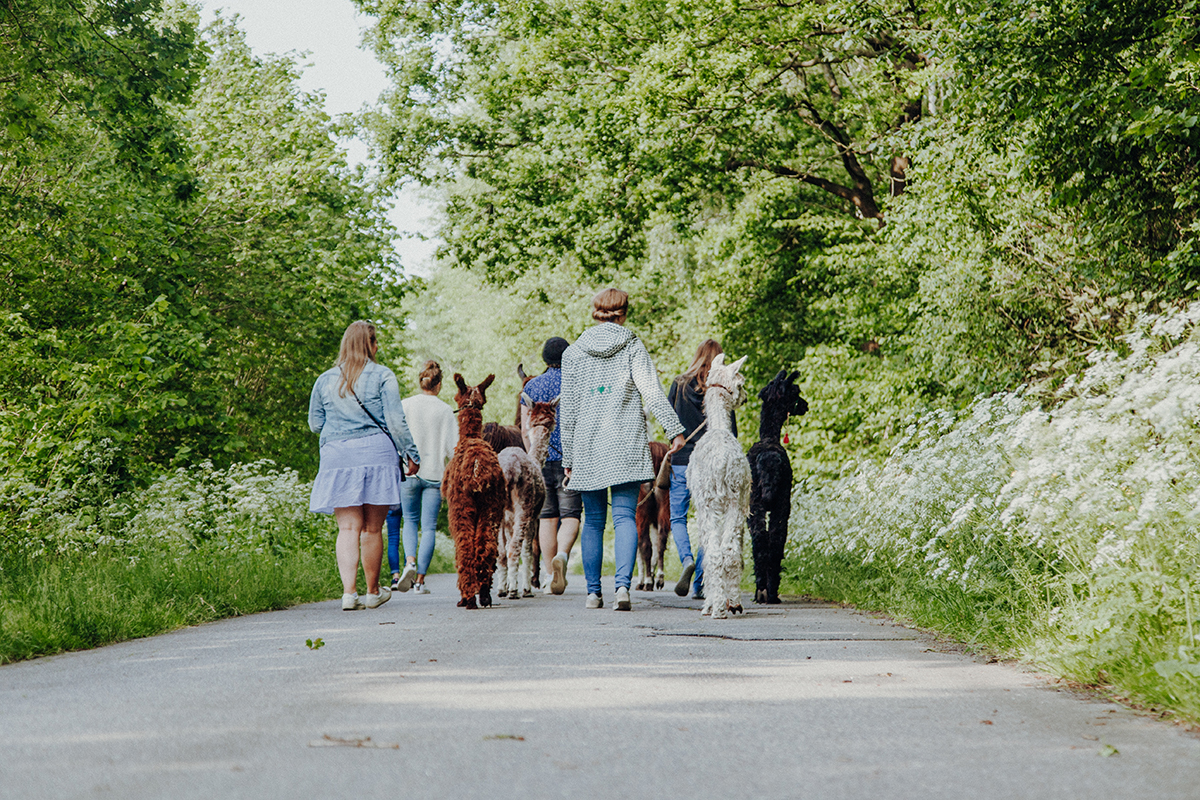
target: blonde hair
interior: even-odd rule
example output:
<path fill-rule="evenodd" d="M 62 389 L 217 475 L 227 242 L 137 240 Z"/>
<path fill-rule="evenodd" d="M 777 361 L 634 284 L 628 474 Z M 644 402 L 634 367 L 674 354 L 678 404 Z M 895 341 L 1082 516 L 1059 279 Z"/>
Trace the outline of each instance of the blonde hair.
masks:
<path fill-rule="evenodd" d="M 685 372 L 679 378 L 682 384 L 686 385 L 691 379 L 696 378 L 699 391 L 703 394 L 707 388 L 706 383 L 712 362 L 717 355 L 723 353 L 721 345 L 716 341 L 710 338 L 701 343 L 697 349 L 692 362 Z"/>
<path fill-rule="evenodd" d="M 627 315 L 629 297 L 628 293 L 622 290 L 610 287 L 599 292 L 592 299 L 592 318 L 599 322 L 614 322 L 619 318 Z"/>
<path fill-rule="evenodd" d="M 428 360 L 424 365 L 419 375 L 419 384 L 421 389 L 425 391 L 431 391 L 437 386 L 442 383 L 442 378 L 443 374 L 440 365 L 435 360 Z"/>
<path fill-rule="evenodd" d="M 341 370 L 341 378 L 338 385 L 338 395 L 345 398 L 348 392 L 353 393 L 353 387 L 368 361 L 375 361 L 370 345 L 376 342 L 376 328 L 374 324 L 360 320 L 350 324 L 343 335 L 336 364 Z"/>

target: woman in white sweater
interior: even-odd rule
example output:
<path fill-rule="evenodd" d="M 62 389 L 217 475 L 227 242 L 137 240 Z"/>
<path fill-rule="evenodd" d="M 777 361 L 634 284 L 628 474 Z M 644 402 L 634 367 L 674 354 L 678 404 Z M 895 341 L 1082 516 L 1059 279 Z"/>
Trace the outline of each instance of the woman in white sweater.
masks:
<path fill-rule="evenodd" d="M 440 485 L 446 464 L 452 455 L 458 438 L 457 425 L 453 410 L 437 397 L 442 387 L 442 373 L 439 363 L 431 360 L 426 362 L 419 376 L 421 393 L 403 400 L 402 404 L 411 433 L 421 457 L 419 472 L 401 484 L 401 514 L 393 510 L 388 517 L 388 553 L 393 572 L 392 589 L 405 592 L 411 588 L 419 594 L 428 594 L 424 581 L 434 552 L 435 530 L 441 507 Z M 407 562 L 402 574 L 399 570 L 399 546 L 401 519 L 403 523 L 403 542 Z M 420 528 L 420 542 L 418 547 L 418 520 Z"/>
<path fill-rule="evenodd" d="M 631 610 L 629 591 L 637 547 L 635 515 L 639 484 L 654 477 L 643 406 L 647 404 L 672 441 L 671 453 L 684 446 L 683 426 L 662 391 L 654 364 L 636 334 L 624 327 L 628 309 L 628 293 L 609 287 L 594 296 L 592 316 L 599 323 L 586 331 L 562 355 L 562 390 L 559 414 L 564 470 L 571 489 L 581 492 L 584 510 L 581 545 L 588 596 L 586 608 L 602 608 L 601 575 L 604 530 L 611 490 L 615 536 L 615 564 L 616 610 Z"/>

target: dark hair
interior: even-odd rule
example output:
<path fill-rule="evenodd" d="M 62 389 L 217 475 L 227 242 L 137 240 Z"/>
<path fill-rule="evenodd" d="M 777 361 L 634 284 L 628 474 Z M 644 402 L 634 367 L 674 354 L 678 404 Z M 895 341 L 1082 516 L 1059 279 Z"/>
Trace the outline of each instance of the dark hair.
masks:
<path fill-rule="evenodd" d="M 561 337 L 553 337 L 545 341 L 542 352 L 542 357 L 545 364 L 549 367 L 560 367 L 563 352 L 569 347 L 569 342 L 565 339 Z"/>

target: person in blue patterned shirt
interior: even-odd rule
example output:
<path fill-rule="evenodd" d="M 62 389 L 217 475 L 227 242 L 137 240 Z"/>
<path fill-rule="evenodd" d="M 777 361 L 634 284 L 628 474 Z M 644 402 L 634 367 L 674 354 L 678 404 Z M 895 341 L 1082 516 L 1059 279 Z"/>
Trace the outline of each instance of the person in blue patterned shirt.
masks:
<path fill-rule="evenodd" d="M 549 580 L 542 580 L 545 593 L 562 594 L 567 585 L 566 570 L 570 554 L 579 533 L 582 505 L 579 493 L 563 485 L 561 438 L 557 417 L 555 427 L 551 434 L 547 459 L 542 469 L 548 492 L 540 515 L 539 538 L 545 573 L 549 575 Z M 543 374 L 530 380 L 524 387 L 524 394 L 535 402 L 549 402 L 558 398 L 561 390 L 561 356 L 569 345 L 568 341 L 560 337 L 552 337 L 545 342 L 542 355 L 547 368 Z M 528 407 L 522 397 L 521 414 L 521 426 L 523 435 L 528 431 Z"/>

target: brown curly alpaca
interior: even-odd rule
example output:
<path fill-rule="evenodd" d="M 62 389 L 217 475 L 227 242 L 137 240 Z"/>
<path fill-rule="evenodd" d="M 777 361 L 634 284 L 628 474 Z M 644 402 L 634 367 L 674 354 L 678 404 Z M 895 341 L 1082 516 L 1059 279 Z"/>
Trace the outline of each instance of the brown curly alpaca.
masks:
<path fill-rule="evenodd" d="M 486 401 L 485 392 L 494 380 L 494 375 L 490 375 L 476 387 L 469 387 L 457 372 L 453 377 L 458 390 L 455 399 L 458 409 L 459 439 L 453 456 L 447 465 L 442 482 L 442 492 L 447 501 L 450 530 L 455 544 L 455 555 L 461 599 L 457 605 L 470 609 L 492 605 L 491 582 L 497 556 L 497 538 L 506 502 L 505 481 L 495 451 L 481 437 L 483 407 Z"/>
<path fill-rule="evenodd" d="M 656 486 L 654 481 L 642 483 L 639 489 L 639 504 L 636 509 L 635 519 L 638 535 L 638 576 L 634 585 L 637 590 L 651 591 L 663 588 L 665 584 L 664 561 L 670 532 L 669 483 L 665 486 Z M 653 469 L 657 477 L 668 449 L 668 445 L 651 440 L 648 444 L 651 455 Z"/>

